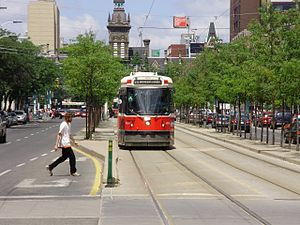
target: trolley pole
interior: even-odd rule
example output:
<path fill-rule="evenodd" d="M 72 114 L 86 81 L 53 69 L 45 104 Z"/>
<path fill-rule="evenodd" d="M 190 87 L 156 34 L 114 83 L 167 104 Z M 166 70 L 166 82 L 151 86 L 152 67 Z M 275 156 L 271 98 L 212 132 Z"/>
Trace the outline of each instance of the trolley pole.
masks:
<path fill-rule="evenodd" d="M 112 185 L 113 184 L 112 169 L 112 163 L 113 159 L 112 161 L 113 151 L 113 144 L 112 140 L 109 140 L 108 153 L 108 168 L 107 183 L 108 185 Z"/>

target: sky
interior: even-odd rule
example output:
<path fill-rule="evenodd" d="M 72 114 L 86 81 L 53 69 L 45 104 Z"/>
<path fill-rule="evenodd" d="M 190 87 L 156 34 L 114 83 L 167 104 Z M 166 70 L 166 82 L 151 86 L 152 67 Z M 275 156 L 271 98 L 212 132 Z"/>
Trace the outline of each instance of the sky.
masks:
<path fill-rule="evenodd" d="M 131 18 L 130 43 L 130 47 L 137 46 L 141 46 L 141 39 L 138 32 L 142 31 L 142 39 L 151 39 L 150 49 L 167 49 L 170 44 L 176 44 L 180 43 L 181 33 L 187 33 L 187 29 L 172 29 L 173 16 L 189 16 L 191 23 L 191 29 L 195 34 L 200 36 L 200 41 L 205 41 L 207 37 L 210 22 L 215 22 L 217 34 L 224 42 L 228 42 L 229 38 L 229 14 L 230 0 L 125 0 L 125 7 L 126 13 L 130 13 Z M 78 35 L 90 30 L 94 31 L 98 39 L 107 43 L 108 41 L 108 35 L 107 24 L 108 14 L 113 12 L 114 5 L 112 0 L 56 0 L 58 6 L 60 11 L 61 33 L 61 38 L 63 38 L 65 43 L 68 43 Z M 0 22 L 1 26 L 22 36 L 26 36 L 27 26 L 27 9 L 29 1 L 37 1 L 35 0 L 0 0 L 0 6 L 4 6 L 8 9 L 0 9 Z M 22 24 L 12 24 L 9 20 L 23 20 Z M 156 29 L 148 28 L 138 29 L 144 27 L 169 28 L 167 29 Z"/>

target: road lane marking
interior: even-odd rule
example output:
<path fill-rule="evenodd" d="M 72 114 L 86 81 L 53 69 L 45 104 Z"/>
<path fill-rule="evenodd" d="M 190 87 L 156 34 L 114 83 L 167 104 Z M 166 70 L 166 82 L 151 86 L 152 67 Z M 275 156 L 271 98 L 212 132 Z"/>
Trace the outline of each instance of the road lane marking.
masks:
<path fill-rule="evenodd" d="M 19 188 L 40 188 L 57 187 L 65 187 L 69 186 L 72 181 L 73 180 L 67 179 L 62 179 L 50 181 L 48 181 L 38 184 L 40 183 L 36 183 L 36 179 L 24 179 L 24 180 L 19 183 L 19 184 L 14 187 Z"/>
<path fill-rule="evenodd" d="M 95 169 L 95 174 L 94 183 L 89 194 L 89 195 L 94 196 L 97 194 L 100 188 L 101 184 L 101 175 L 102 171 L 101 170 L 99 161 L 96 158 L 89 154 L 85 152 L 80 150 L 80 149 L 73 147 L 72 147 L 75 151 L 89 158 L 93 161 Z"/>
<path fill-rule="evenodd" d="M 47 156 L 49 154 L 45 153 L 40 156 L 42 157 Z"/>
<path fill-rule="evenodd" d="M 39 134 L 39 132 L 36 132 L 36 134 Z"/>
<path fill-rule="evenodd" d="M 51 150 L 50 152 L 55 152 L 55 150 Z"/>
<path fill-rule="evenodd" d="M 19 142 L 22 140 L 20 139 L 15 140 L 18 142 Z"/>
<path fill-rule="evenodd" d="M 34 135 L 32 132 L 31 136 L 35 136 Z"/>
<path fill-rule="evenodd" d="M 12 142 L 7 142 L 6 145 L 12 144 Z"/>
<path fill-rule="evenodd" d="M 0 176 L 2 176 L 12 171 L 11 169 L 5 171 L 1 173 L 0 172 Z"/>
<path fill-rule="evenodd" d="M 28 139 L 27 135 L 25 138 L 24 136 L 24 139 Z"/>
<path fill-rule="evenodd" d="M 16 166 L 17 167 L 21 167 L 27 164 L 25 163 L 23 163 Z"/>
<path fill-rule="evenodd" d="M 38 159 L 38 157 L 33 157 L 35 158 L 30 159 L 30 161 L 34 161 Z"/>

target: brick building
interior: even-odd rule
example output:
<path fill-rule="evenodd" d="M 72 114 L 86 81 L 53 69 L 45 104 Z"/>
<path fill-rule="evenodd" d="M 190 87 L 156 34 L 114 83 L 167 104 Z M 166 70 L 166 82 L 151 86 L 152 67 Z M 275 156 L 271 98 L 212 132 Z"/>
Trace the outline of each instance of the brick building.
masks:
<path fill-rule="evenodd" d="M 244 34 L 247 35 L 247 28 L 249 24 L 252 20 L 259 20 L 259 8 L 263 5 L 267 3 L 267 2 L 272 3 L 273 7 L 278 11 L 283 11 L 295 7 L 295 2 L 292 0 L 230 0 L 230 40 L 232 40 L 238 35 Z"/>

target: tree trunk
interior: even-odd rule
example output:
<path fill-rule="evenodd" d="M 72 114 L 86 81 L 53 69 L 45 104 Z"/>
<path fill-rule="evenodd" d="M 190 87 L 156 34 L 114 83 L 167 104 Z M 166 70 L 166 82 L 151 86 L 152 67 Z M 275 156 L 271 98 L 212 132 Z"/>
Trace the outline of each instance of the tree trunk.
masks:
<path fill-rule="evenodd" d="M 275 143 L 275 130 L 276 126 L 275 111 L 275 99 L 273 99 L 272 104 L 272 123 L 271 121 L 272 127 L 272 145 L 276 144 Z"/>
<path fill-rule="evenodd" d="M 262 118 L 261 117 L 262 121 L 260 121 L 261 127 L 261 142 L 263 142 L 263 134 L 264 128 L 263 130 L 264 126 L 264 123 L 263 122 L 264 118 L 262 117 Z M 263 113 L 263 102 L 261 105 L 261 110 L 262 112 Z M 264 115 L 262 113 L 262 116 Z"/>

